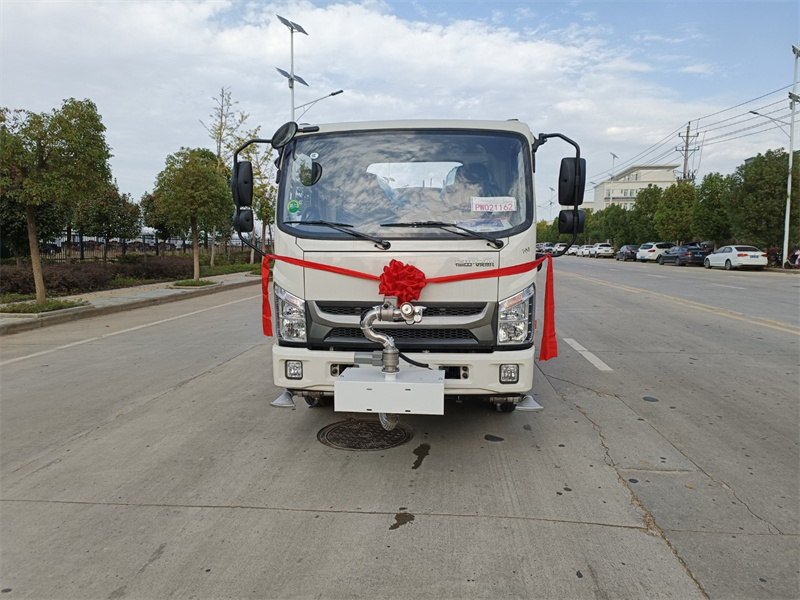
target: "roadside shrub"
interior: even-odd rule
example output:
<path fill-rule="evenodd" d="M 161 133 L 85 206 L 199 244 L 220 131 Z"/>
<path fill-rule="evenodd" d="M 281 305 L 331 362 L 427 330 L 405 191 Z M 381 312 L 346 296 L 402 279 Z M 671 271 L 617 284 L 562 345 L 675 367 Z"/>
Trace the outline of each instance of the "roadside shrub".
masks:
<path fill-rule="evenodd" d="M 157 259 L 153 259 L 125 264 L 118 264 L 114 266 L 115 273 L 119 276 L 140 279 L 159 281 L 174 279 L 180 279 L 191 277 L 193 273 L 193 269 L 192 260 L 178 257 L 164 257 Z"/>
<path fill-rule="evenodd" d="M 99 263 L 90 262 L 69 265 L 63 264 L 42 264 L 42 271 L 46 290 L 51 294 L 65 294 L 106 289 L 113 276 L 113 272 Z M 35 292 L 32 267 L 28 265 L 18 267 L 14 266 L 0 265 L 0 293 L 30 294 Z"/>
<path fill-rule="evenodd" d="M 45 285 L 48 295 L 59 295 L 83 293 L 117 287 L 114 280 L 136 280 L 142 283 L 190 278 L 193 271 L 191 260 L 177 257 L 165 257 L 161 259 L 136 260 L 104 264 L 98 262 L 43 264 L 42 268 Z M 0 265 L 0 294 L 35 294 L 32 266 Z"/>

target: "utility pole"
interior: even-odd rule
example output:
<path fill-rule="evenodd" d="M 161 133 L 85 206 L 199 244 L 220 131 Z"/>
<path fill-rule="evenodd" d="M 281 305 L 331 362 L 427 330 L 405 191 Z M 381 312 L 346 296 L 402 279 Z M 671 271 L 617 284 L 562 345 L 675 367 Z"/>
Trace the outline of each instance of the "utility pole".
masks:
<path fill-rule="evenodd" d="M 685 138 L 685 142 L 683 150 L 684 158 L 682 180 L 687 181 L 685 180 L 694 179 L 694 173 L 690 174 L 688 170 L 688 162 L 690 150 L 690 142 L 691 138 L 696 138 L 699 134 L 691 135 L 690 132 L 691 121 L 687 125 L 685 137 L 684 135 L 678 134 L 681 139 Z M 691 148 L 691 152 L 697 151 L 697 148 Z M 675 150 L 681 151 L 680 147 Z"/>

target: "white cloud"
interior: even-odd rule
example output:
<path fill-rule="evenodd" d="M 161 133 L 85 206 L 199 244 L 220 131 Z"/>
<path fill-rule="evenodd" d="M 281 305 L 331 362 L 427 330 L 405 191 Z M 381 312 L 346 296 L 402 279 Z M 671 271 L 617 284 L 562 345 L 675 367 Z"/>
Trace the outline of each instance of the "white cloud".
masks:
<path fill-rule="evenodd" d="M 485 18 L 430 20 L 428 4 L 413 2 L 414 21 L 400 18 L 383 1 L 343 2 L 318 6 L 311 2 L 253 3 L 190 0 L 155 2 L 2 2 L 2 15 L 2 106 L 48 112 L 69 97 L 93 99 L 102 114 L 114 155 L 111 165 L 123 191 L 138 197 L 151 187 L 167 156 L 183 146 L 211 146 L 200 120 L 207 120 L 221 86 L 230 87 L 240 109 L 250 113 L 249 127 L 260 125 L 265 136 L 290 117 L 287 82 L 274 67 L 290 68 L 289 30 L 275 18 L 276 13 L 300 23 L 310 34 L 294 36 L 295 72 L 308 81 L 311 87 L 296 86 L 295 106 L 343 88 L 345 93 L 316 104 L 303 120 L 338 121 L 396 118 L 518 118 L 529 123 L 534 131 L 560 131 L 582 144 L 592 174 L 606 167 L 590 164 L 593 151 L 604 162 L 611 142 L 619 156 L 625 143 L 631 156 L 687 119 L 719 109 L 718 105 L 679 102 L 677 93 L 667 82 L 659 85 L 641 77 L 659 72 L 653 59 L 615 41 L 612 25 L 602 23 L 595 13 L 585 22 L 547 26 L 548 17 L 537 23 L 529 6 L 517 7 L 513 13 L 486 12 Z M 570 149 L 547 150 L 539 162 L 540 185 L 554 185 L 557 160 Z M 713 63 L 698 60 L 683 68 L 687 75 L 714 76 Z M 658 34 L 648 32 L 640 41 L 663 41 Z"/>

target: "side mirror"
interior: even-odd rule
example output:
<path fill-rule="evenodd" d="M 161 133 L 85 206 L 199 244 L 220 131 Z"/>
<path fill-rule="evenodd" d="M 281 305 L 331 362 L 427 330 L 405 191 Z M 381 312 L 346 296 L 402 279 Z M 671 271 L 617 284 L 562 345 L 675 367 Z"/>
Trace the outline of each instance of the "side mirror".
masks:
<path fill-rule="evenodd" d="M 254 227 L 254 222 L 253 211 L 249 209 L 240 209 L 233 218 L 234 229 L 240 233 L 249 233 L 253 231 Z"/>
<path fill-rule="evenodd" d="M 271 141 L 272 149 L 279 150 L 291 142 L 299 130 L 299 125 L 295 122 L 291 121 L 286 123 L 278 129 L 272 137 Z"/>
<path fill-rule="evenodd" d="M 558 227 L 559 234 L 579 234 L 584 232 L 585 224 L 585 211 L 581 210 L 563 210 L 559 212 Z"/>
<path fill-rule="evenodd" d="M 559 204 L 566 206 L 580 206 L 583 202 L 585 183 L 586 163 L 585 159 L 577 159 L 573 157 L 562 158 L 560 169 L 559 180 Z"/>
<path fill-rule="evenodd" d="M 234 203 L 237 208 L 244 207 L 248 207 L 252 205 L 253 195 L 253 172 L 251 162 L 247 161 L 243 161 L 236 164 L 236 169 L 234 187 Z"/>
<path fill-rule="evenodd" d="M 322 175 L 322 166 L 318 163 L 312 160 L 309 156 L 302 154 L 298 154 L 295 158 L 295 166 L 297 178 L 303 186 L 309 187 L 315 185 L 320 179 Z"/>

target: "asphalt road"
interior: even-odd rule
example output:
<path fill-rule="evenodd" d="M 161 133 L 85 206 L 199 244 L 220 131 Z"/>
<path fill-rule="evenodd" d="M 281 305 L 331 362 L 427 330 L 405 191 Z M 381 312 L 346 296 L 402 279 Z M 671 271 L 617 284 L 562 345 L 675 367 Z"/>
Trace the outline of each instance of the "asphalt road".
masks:
<path fill-rule="evenodd" d="M 4 598 L 797 598 L 800 594 L 798 514 L 800 278 L 790 274 L 744 273 L 561 257 L 555 271 L 559 357 L 540 364 L 533 392 L 544 412 L 499 414 L 488 405 L 447 403 L 445 417 L 407 417 L 415 437 L 405 445 L 379 452 L 340 451 L 317 442 L 316 432 L 343 417 L 329 409 L 276 409 L 267 405 L 280 391 L 271 387 L 270 342 L 260 334 L 260 301 L 253 287 L 20 333 L 0 339 L 0 595 Z"/>

